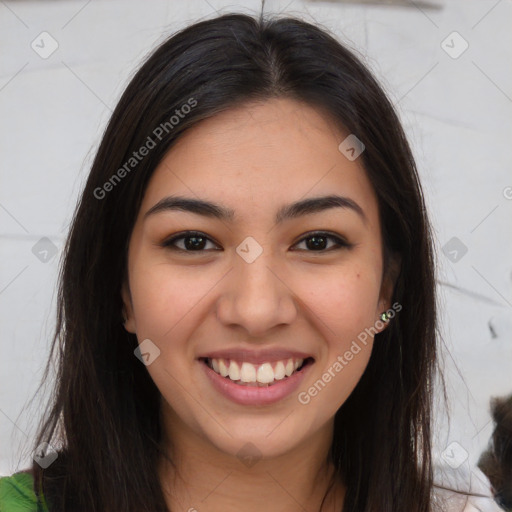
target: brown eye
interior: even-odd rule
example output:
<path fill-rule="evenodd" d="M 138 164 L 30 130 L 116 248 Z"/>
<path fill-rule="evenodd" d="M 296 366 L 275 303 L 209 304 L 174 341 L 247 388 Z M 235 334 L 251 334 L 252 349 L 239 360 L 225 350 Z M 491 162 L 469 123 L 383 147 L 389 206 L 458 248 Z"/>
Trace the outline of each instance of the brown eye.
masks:
<path fill-rule="evenodd" d="M 352 246 L 341 238 L 335 235 L 324 232 L 314 232 L 316 233 L 311 233 L 304 237 L 302 239 L 299 243 L 305 243 L 306 249 L 309 252 L 326 252 L 341 248 L 349 248 Z M 334 246 L 329 247 L 329 242 L 334 242 Z"/>
<path fill-rule="evenodd" d="M 206 248 L 207 244 L 210 243 L 217 247 L 205 233 L 188 231 L 174 236 L 162 243 L 162 246 L 174 250 L 186 252 L 204 252 L 211 249 Z M 180 247 L 177 242 L 183 242 Z"/>

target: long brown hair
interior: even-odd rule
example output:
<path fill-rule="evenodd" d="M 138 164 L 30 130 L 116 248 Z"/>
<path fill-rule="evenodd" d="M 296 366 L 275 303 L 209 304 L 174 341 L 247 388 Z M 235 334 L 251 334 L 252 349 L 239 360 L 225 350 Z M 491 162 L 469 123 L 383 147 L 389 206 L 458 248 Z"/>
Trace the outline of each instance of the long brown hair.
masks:
<path fill-rule="evenodd" d="M 166 40 L 147 59 L 126 88 L 108 123 L 74 216 L 65 249 L 59 284 L 57 325 L 46 373 L 53 359 L 58 363 L 55 389 L 33 446 L 46 442 L 58 447 L 58 458 L 45 470 L 35 463 L 32 468 L 38 490 L 42 490 L 51 511 L 108 512 L 151 512 L 167 510 L 157 475 L 157 461 L 163 456 L 160 449 L 159 392 L 146 369 L 134 355 L 138 340 L 122 326 L 121 285 L 126 272 L 127 245 L 148 181 L 164 155 L 186 129 L 209 117 L 249 101 L 281 97 L 297 99 L 320 109 L 365 144 L 361 159 L 378 198 L 385 255 L 398 254 L 402 261 L 392 300 L 402 305 L 402 310 L 377 338 L 369 363 L 356 388 L 336 414 L 331 457 L 348 488 L 342 512 L 429 512 L 432 486 L 431 440 L 432 389 L 437 359 L 437 340 L 434 265 L 431 232 L 414 158 L 394 108 L 374 77 L 356 56 L 325 29 L 291 17 L 257 18 L 239 14 L 228 14 L 191 25 Z M 127 165 L 134 152 L 146 144 L 150 136 L 157 144 L 135 165 Z M 174 124 L 170 120 L 172 115 L 192 100 L 197 103 Z M 156 141 L 155 128 L 166 126 Z"/>

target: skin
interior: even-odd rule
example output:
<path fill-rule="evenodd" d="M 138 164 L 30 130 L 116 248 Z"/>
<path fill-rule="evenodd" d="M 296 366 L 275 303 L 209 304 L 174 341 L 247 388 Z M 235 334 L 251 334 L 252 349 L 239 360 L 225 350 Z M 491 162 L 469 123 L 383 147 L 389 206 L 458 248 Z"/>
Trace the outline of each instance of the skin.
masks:
<path fill-rule="evenodd" d="M 350 162 L 337 148 L 347 135 L 317 109 L 290 99 L 275 99 L 231 109 L 195 125 L 178 140 L 152 175 L 129 242 L 128 281 L 122 288 L 127 330 L 137 335 L 139 343 L 148 338 L 160 349 L 160 354 L 147 368 L 162 396 L 163 445 L 175 463 L 176 469 L 163 458 L 158 470 L 171 510 L 189 511 L 260 511 L 272 503 L 272 510 L 318 512 L 334 467 L 327 462 L 335 413 L 351 393 L 366 368 L 373 344 L 371 336 L 367 344 L 306 406 L 298 402 L 297 393 L 308 390 L 366 328 L 374 326 L 381 313 L 391 307 L 393 280 L 383 273 L 382 246 L 377 199 L 359 159 Z M 253 349 L 282 347 L 309 353 L 316 359 L 299 390 L 271 406 L 247 406 L 234 403 L 213 389 L 197 357 L 208 351 L 235 348 Z M 333 208 L 274 224 L 274 215 L 281 206 L 303 199 L 335 194 L 351 198 L 363 209 L 365 219 L 348 208 Z M 235 210 L 235 219 L 223 221 L 184 211 L 165 211 L 144 217 L 145 212 L 169 194 L 213 201 Z M 163 241 L 184 230 L 199 230 L 209 238 L 199 251 L 184 252 L 186 239 L 174 243 L 182 252 L 161 246 Z M 235 250 L 248 235 L 255 239 L 264 252 L 250 265 Z M 327 239 L 317 251 L 306 236 L 316 230 L 329 231 L 348 241 L 353 247 L 337 247 L 335 240 Z M 340 510 L 346 487 L 338 479 L 322 510 Z M 262 459 L 249 468 L 242 464 L 236 453 L 247 443 L 253 443 Z"/>

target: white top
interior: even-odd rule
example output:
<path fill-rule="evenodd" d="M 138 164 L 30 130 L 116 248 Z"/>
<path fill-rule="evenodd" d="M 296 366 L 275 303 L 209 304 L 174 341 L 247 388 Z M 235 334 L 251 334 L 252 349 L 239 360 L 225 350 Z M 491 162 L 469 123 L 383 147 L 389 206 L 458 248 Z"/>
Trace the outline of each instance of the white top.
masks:
<path fill-rule="evenodd" d="M 446 490 L 435 487 L 433 500 L 435 511 L 450 512 L 505 512 L 494 500 L 489 479 L 477 468 L 469 468 L 465 465 L 458 468 L 454 469 L 447 465 L 440 466 L 438 465 L 434 467 L 434 482 L 439 485 L 453 490 Z M 469 497 L 468 492 L 474 495 Z"/>

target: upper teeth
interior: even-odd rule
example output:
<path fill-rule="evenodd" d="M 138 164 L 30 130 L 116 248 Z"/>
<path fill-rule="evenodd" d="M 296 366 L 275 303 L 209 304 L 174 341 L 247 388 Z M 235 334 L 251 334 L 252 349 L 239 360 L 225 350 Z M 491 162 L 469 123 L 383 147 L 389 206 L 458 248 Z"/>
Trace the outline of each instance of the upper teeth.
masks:
<path fill-rule="evenodd" d="M 210 359 L 213 370 L 217 373 L 224 377 L 228 377 L 234 381 L 240 381 L 246 383 L 257 382 L 263 384 L 271 383 L 275 380 L 281 380 L 292 375 L 293 372 L 302 365 L 304 360 L 291 358 L 287 360 L 278 361 L 274 363 L 266 362 L 260 365 L 254 365 L 248 362 L 239 363 L 233 360 L 227 360 L 219 358 Z"/>

